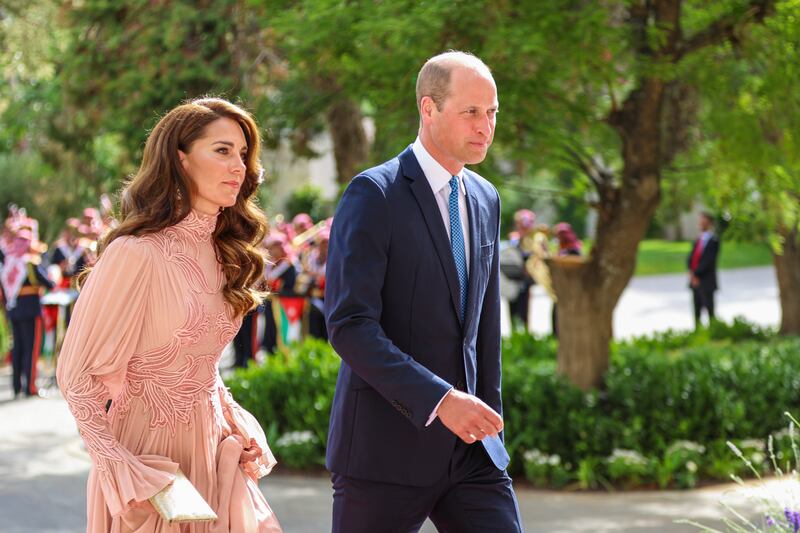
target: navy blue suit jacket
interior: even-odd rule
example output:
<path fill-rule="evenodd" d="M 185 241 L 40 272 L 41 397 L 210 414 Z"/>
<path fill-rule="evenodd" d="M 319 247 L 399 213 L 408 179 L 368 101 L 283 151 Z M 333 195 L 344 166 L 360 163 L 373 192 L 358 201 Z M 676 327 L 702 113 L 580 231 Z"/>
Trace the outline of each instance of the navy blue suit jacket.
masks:
<path fill-rule="evenodd" d="M 410 147 L 393 159 L 356 176 L 345 191 L 334 218 L 329 246 L 325 302 L 330 342 L 342 359 L 331 415 L 326 464 L 330 471 L 354 478 L 414 486 L 430 486 L 445 474 L 457 437 L 437 420 L 425 427 L 432 410 L 452 386 L 475 395 L 501 414 L 500 309 L 498 251 L 500 204 L 496 189 L 479 175 L 465 169 L 464 176 L 469 223 L 470 259 L 467 311 L 463 324 L 459 315 L 459 282 L 446 229 L 429 183 Z M 481 441 L 496 467 L 504 471 L 509 461 L 501 436 Z"/>
<path fill-rule="evenodd" d="M 698 289 L 708 291 L 715 291 L 718 289 L 717 274 L 717 260 L 721 243 L 716 235 L 712 235 L 701 252 L 699 263 L 695 270 L 691 271 L 691 262 L 695 246 L 698 244 L 696 240 L 687 258 L 687 266 L 691 272 L 700 279 Z"/>

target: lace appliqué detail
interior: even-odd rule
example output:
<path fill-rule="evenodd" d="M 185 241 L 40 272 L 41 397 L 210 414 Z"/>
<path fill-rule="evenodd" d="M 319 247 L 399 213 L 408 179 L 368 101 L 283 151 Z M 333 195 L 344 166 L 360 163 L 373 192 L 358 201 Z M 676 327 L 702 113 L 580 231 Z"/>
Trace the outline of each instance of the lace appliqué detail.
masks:
<path fill-rule="evenodd" d="M 223 289 L 224 277 L 221 268 L 215 269 L 214 279 L 209 282 L 197 259 L 198 246 L 209 246 L 204 242 L 213 232 L 217 217 L 199 218 L 193 210 L 180 224 L 146 237 L 159 249 L 166 260 L 177 268 L 185 278 L 189 287 L 187 317 L 183 325 L 175 331 L 169 342 L 157 348 L 134 355 L 128 363 L 124 391 L 113 405 L 113 416 L 124 416 L 129 412 L 132 398 L 139 398 L 148 408 L 151 429 L 167 426 L 174 436 L 178 422 L 191 426 L 195 409 L 199 401 L 205 401 L 216 392 L 217 365 L 221 349 L 235 336 L 241 321 L 229 318 L 229 304 L 223 302 L 223 310 L 218 313 L 209 313 L 200 302 L 200 293 L 217 294 Z M 186 348 L 197 345 L 202 338 L 207 344 L 200 355 L 185 354 Z"/>
<path fill-rule="evenodd" d="M 108 398 L 108 393 L 105 387 L 94 375 L 84 375 L 67 390 L 62 391 L 67 402 L 70 410 L 76 420 L 79 432 L 84 441 L 98 471 L 107 474 L 111 471 L 110 462 L 122 462 L 127 459 L 118 451 L 119 444 L 109 428 L 107 416 L 105 410 L 105 403 Z"/>
<path fill-rule="evenodd" d="M 171 341 L 167 344 L 152 350 L 134 355 L 128 363 L 124 393 L 114 403 L 114 416 L 123 416 L 129 412 L 131 398 L 140 398 L 148 408 L 151 428 L 168 426 L 174 436 L 178 422 L 191 426 L 192 414 L 197 403 L 204 396 L 200 393 L 212 394 L 216 383 L 216 366 L 218 355 L 214 353 L 198 355 L 185 355 L 183 364 L 178 361 L 183 348 L 195 345 L 200 338 L 208 334 L 211 327 L 211 316 L 203 312 L 202 307 L 196 299 L 192 299 L 186 323 L 176 331 Z"/>
<path fill-rule="evenodd" d="M 215 316 L 215 322 L 219 327 L 217 334 L 217 340 L 221 346 L 227 345 L 235 336 L 241 327 L 242 317 L 230 318 L 231 310 L 230 306 L 226 301 L 225 305 L 225 309 Z"/>

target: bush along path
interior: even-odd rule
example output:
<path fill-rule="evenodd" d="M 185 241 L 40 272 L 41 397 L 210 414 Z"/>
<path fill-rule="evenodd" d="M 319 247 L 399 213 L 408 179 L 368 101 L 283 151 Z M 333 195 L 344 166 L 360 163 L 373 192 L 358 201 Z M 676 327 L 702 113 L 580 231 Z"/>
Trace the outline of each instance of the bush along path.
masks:
<path fill-rule="evenodd" d="M 556 374 L 556 340 L 517 334 L 503 342 L 503 383 L 506 442 L 512 457 L 510 473 L 524 476 L 537 486 L 581 488 L 692 487 L 703 480 L 728 480 L 732 474 L 748 476 L 748 467 L 731 453 L 725 441 L 733 441 L 758 469 L 767 469 L 766 439 L 772 434 L 779 461 L 791 454 L 783 411 L 800 412 L 800 376 L 795 372 L 800 358 L 800 338 L 778 338 L 771 332 L 737 319 L 731 324 L 715 323 L 709 328 L 690 333 L 670 332 L 613 345 L 612 365 L 605 378 L 605 388 L 584 393 Z M 238 371 L 226 381 L 239 402 L 263 423 L 280 463 L 296 469 L 319 469 L 324 463 L 324 448 L 339 359 L 327 343 L 311 340 L 269 357 L 265 364 Z"/>

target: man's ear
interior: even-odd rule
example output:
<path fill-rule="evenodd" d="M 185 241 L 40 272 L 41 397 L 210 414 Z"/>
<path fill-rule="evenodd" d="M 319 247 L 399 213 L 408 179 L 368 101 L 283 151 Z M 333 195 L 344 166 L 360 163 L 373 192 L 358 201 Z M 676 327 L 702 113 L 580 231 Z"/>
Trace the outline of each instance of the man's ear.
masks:
<path fill-rule="evenodd" d="M 433 112 L 436 105 L 433 99 L 429 96 L 424 96 L 420 101 L 420 114 L 423 120 L 430 120 Z"/>

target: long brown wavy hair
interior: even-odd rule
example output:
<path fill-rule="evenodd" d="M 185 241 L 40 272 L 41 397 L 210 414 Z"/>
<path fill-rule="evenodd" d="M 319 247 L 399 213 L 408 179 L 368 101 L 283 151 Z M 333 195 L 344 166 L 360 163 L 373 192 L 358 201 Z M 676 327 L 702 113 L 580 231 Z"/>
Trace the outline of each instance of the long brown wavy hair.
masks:
<path fill-rule="evenodd" d="M 237 122 L 242 129 L 247 145 L 245 177 L 234 206 L 225 208 L 219 215 L 213 237 L 216 253 L 226 278 L 223 295 L 236 314 L 242 315 L 255 307 L 265 294 L 256 288 L 263 275 L 264 255 L 256 248 L 266 234 L 267 221 L 253 199 L 261 178 L 262 170 L 259 158 L 261 141 L 257 126 L 252 116 L 240 107 L 220 98 L 202 98 L 189 101 L 171 110 L 153 128 L 146 142 L 140 168 L 125 185 L 120 194 L 119 225 L 104 236 L 99 244 L 99 256 L 114 239 L 125 235 L 138 236 L 154 233 L 180 222 L 189 214 L 191 207 L 190 199 L 195 192 L 194 184 L 184 171 L 179 159 L 178 151 L 188 152 L 195 141 L 204 136 L 207 126 L 221 118 L 228 118 Z M 88 274 L 88 270 L 81 274 L 80 285 Z"/>

